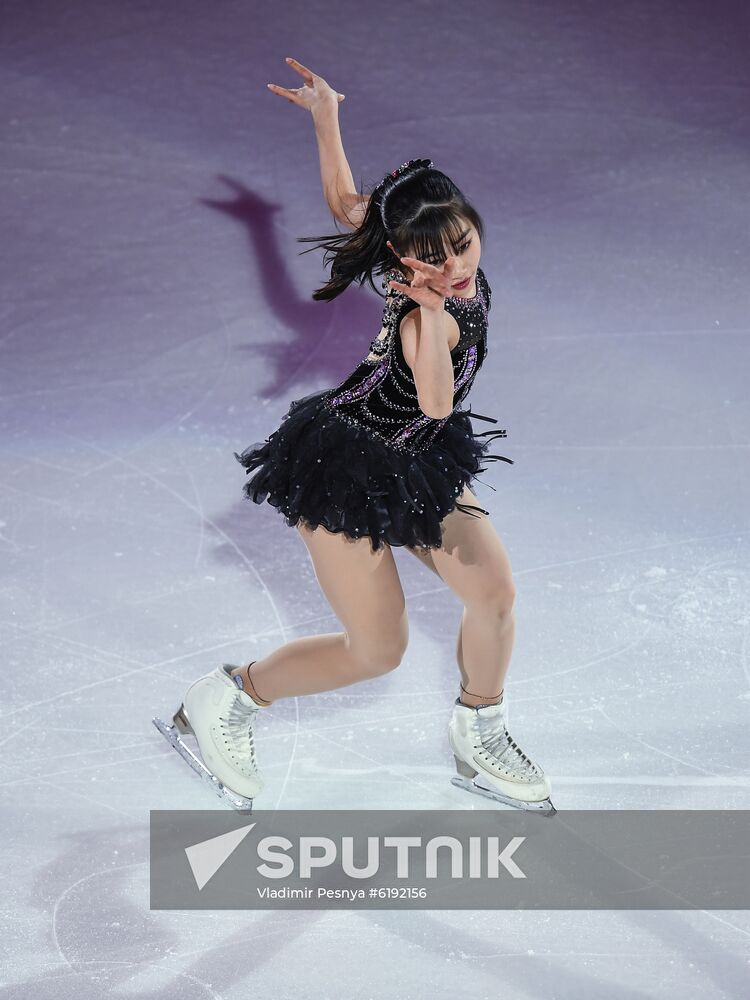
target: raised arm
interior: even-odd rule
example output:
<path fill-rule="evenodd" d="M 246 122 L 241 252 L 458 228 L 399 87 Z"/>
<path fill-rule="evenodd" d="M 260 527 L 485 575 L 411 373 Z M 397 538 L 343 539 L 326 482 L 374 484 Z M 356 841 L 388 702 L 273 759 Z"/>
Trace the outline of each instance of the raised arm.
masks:
<path fill-rule="evenodd" d="M 321 107 L 313 113 L 319 157 L 322 187 L 325 199 L 334 217 L 347 228 L 356 229 L 361 224 L 366 208 L 368 199 L 357 192 L 349 165 L 344 150 L 341 137 L 338 114 L 338 104 L 329 104 Z"/>
<path fill-rule="evenodd" d="M 269 89 L 293 103 L 310 111 L 313 117 L 318 148 L 323 194 L 334 217 L 347 228 L 356 229 L 360 225 L 365 212 L 368 199 L 357 192 L 354 181 L 344 150 L 339 126 L 338 106 L 346 97 L 332 89 L 325 80 L 291 57 L 287 57 L 286 63 L 303 77 L 304 85 L 296 89 L 284 88 L 274 84 L 268 84 Z"/>

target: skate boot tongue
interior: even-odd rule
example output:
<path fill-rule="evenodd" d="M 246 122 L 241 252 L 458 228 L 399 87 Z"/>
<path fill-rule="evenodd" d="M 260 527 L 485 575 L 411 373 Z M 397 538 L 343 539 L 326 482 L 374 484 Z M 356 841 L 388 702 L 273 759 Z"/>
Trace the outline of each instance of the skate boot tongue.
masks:
<path fill-rule="evenodd" d="M 506 693 L 503 693 L 501 701 L 497 703 L 489 704 L 481 704 L 477 706 L 477 717 L 482 727 L 494 730 L 508 725 L 508 703 Z"/>
<path fill-rule="evenodd" d="M 477 719 L 483 745 L 501 759 L 511 744 L 511 739 L 507 731 L 507 725 L 504 698 L 502 702 L 496 704 L 480 705 L 476 706 Z"/>
<path fill-rule="evenodd" d="M 241 677 L 230 672 L 237 668 L 231 664 L 224 664 L 216 671 L 224 682 L 237 689 L 237 696 L 241 705 L 247 708 L 256 709 L 260 707 L 245 691 Z"/>
<path fill-rule="evenodd" d="M 480 720 L 488 722 L 491 720 L 504 719 L 506 714 L 505 698 L 501 702 L 489 704 L 480 704 L 476 706 L 477 713 Z"/>

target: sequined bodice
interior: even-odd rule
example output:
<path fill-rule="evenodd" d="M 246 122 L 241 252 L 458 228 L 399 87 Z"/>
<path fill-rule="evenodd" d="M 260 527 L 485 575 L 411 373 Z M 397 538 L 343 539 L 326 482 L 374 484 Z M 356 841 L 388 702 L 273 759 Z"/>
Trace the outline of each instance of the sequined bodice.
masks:
<path fill-rule="evenodd" d="M 399 450 L 416 453 L 429 447 L 448 418 L 433 418 L 424 414 L 419 405 L 413 374 L 404 357 L 399 331 L 400 319 L 417 304 L 404 293 L 390 290 L 383 313 L 383 326 L 386 336 L 371 343 L 370 349 L 377 357 L 365 357 L 346 379 L 326 393 L 325 406 L 346 421 L 363 426 Z M 455 296 L 444 299 L 444 308 L 455 317 L 460 333 L 459 341 L 451 352 L 454 372 L 453 412 L 467 396 L 487 353 L 487 317 L 491 301 L 491 289 L 481 268 L 476 269 L 476 295 L 470 298 Z M 384 285 L 392 277 L 403 278 L 395 272 L 386 272 Z"/>

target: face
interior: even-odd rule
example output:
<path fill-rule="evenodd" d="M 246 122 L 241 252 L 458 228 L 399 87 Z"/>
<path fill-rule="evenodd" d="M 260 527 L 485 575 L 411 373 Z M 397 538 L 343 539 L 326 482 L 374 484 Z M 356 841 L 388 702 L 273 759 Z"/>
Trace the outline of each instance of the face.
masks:
<path fill-rule="evenodd" d="M 441 259 L 431 256 L 424 261 L 440 268 L 449 255 L 455 257 L 455 272 L 452 284 L 457 284 L 468 278 L 469 282 L 466 289 L 460 291 L 460 295 L 471 290 L 481 254 L 481 242 L 476 228 L 467 220 L 462 227 L 461 232 L 464 236 L 455 253 L 450 243 L 446 240 L 444 244 L 444 253 Z M 405 272 L 408 282 L 413 278 L 413 271 L 399 261 L 398 266 Z M 395 251 L 390 241 L 389 246 Z M 413 256 L 411 252 L 405 256 Z"/>

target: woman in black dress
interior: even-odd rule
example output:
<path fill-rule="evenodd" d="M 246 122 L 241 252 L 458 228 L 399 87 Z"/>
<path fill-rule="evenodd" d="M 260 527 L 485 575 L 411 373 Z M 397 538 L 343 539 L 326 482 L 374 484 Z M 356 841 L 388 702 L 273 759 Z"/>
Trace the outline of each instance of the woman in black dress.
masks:
<path fill-rule="evenodd" d="M 347 232 L 306 240 L 324 248 L 332 277 L 312 298 L 330 301 L 354 282 L 371 284 L 379 276 L 386 291 L 382 328 L 363 360 L 338 384 L 294 401 L 271 436 L 234 455 L 247 471 L 244 494 L 255 503 L 270 502 L 298 532 L 308 549 L 318 582 L 345 631 L 293 640 L 261 659 L 242 666 L 225 664 L 192 684 L 167 734 L 182 754 L 185 748 L 174 729 L 194 734 L 214 786 L 238 808 L 247 808 L 263 786 L 254 748 L 254 718 L 276 700 L 334 689 L 383 674 L 399 665 L 408 641 L 405 601 L 391 547 L 402 546 L 420 559 L 459 597 L 464 606 L 456 647 L 461 683 L 447 732 L 458 770 L 453 783 L 512 806 L 552 814 L 549 779 L 510 737 L 504 684 L 514 640 L 514 585 L 509 558 L 486 510 L 479 506 L 470 486 L 484 462 L 513 460 L 488 453 L 491 438 L 505 436 L 505 429 L 474 433 L 471 417 L 496 423 L 497 419 L 460 408 L 488 352 L 487 321 L 492 292 L 479 262 L 484 224 L 457 186 L 428 160 L 409 160 L 367 193 L 357 193 L 341 142 L 337 108 L 344 97 L 295 59 L 287 62 L 305 81 L 296 91 L 269 84 L 272 91 L 312 113 L 318 144 L 324 194 L 333 214 Z"/>

